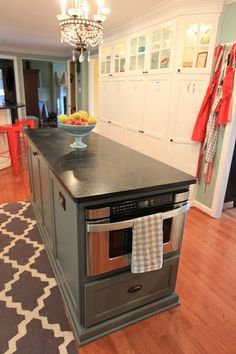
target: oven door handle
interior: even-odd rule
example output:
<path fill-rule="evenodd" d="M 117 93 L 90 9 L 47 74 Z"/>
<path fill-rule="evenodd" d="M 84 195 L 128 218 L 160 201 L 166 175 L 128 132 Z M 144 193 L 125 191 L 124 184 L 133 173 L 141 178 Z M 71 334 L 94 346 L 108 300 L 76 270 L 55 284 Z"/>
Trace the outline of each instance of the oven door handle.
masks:
<path fill-rule="evenodd" d="M 101 232 L 112 231 L 129 228 L 132 228 L 134 223 L 134 219 L 124 221 L 111 223 L 88 223 L 87 226 L 87 232 Z M 189 208 L 189 202 L 187 202 L 184 206 L 172 210 L 167 212 L 161 213 L 163 221 L 165 219 L 166 219 L 178 216 L 180 214 L 178 213 L 183 213 L 187 211 Z"/>

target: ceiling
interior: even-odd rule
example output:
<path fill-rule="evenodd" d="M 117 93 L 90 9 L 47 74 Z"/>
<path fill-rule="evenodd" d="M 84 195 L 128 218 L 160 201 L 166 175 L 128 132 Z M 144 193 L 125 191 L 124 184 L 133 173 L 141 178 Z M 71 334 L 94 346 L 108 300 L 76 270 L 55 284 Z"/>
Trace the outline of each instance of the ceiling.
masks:
<path fill-rule="evenodd" d="M 36 53 L 62 55 L 71 55 L 71 46 L 60 43 L 60 32 L 56 15 L 60 13 L 60 0 L 42 0 L 38 1 L 20 0 L 0 0 L 0 50 L 17 51 L 28 53 Z M 112 30 L 129 22 L 145 13 L 150 12 L 152 8 L 156 7 L 164 0 L 105 0 L 105 6 L 110 8 L 111 12 L 104 23 L 104 36 Z M 96 14 L 96 0 L 88 0 L 90 8 L 90 15 Z M 67 4 L 71 4 L 71 0 L 67 0 Z"/>

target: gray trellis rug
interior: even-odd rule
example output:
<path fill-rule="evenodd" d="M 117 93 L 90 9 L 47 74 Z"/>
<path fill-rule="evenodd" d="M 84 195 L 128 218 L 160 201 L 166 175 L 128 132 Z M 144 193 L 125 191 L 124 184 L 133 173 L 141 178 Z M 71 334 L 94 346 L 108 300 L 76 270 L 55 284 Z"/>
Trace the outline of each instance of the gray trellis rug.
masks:
<path fill-rule="evenodd" d="M 23 354 L 44 354 L 69 353 L 74 354 L 78 353 L 75 340 L 66 315 L 59 290 L 56 283 L 50 264 L 39 233 L 30 203 L 24 202 L 19 202 L 15 204 L 6 204 L 0 205 L 0 353 L 8 354 L 12 353 Z"/>

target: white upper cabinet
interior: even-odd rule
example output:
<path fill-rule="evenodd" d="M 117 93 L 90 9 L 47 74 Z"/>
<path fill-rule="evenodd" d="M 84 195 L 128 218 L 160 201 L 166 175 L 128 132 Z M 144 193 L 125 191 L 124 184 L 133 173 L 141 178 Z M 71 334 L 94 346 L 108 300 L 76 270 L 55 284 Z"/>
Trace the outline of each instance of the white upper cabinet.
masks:
<path fill-rule="evenodd" d="M 219 15 L 195 15 L 193 16 L 182 16 L 179 21 L 178 51 L 177 52 L 178 56 L 177 65 L 177 71 L 185 73 L 210 73 L 216 38 L 217 30 L 217 24 L 219 19 Z"/>
<path fill-rule="evenodd" d="M 175 26 L 175 22 L 170 22 L 154 28 L 149 31 L 148 40 L 149 45 L 148 48 L 148 60 L 147 58 L 148 63 L 147 70 L 150 72 L 170 72 L 173 66 L 174 48 Z"/>
<path fill-rule="evenodd" d="M 139 74 L 145 71 L 146 71 L 147 53 L 147 37 L 146 33 L 140 33 L 142 34 L 135 35 L 130 37 L 128 41 L 128 59 L 129 67 L 128 69 L 131 74 Z"/>
<path fill-rule="evenodd" d="M 111 74 L 113 69 L 112 68 L 112 50 L 113 50 L 112 46 L 109 46 L 105 47 L 101 47 L 100 52 L 100 75 L 103 76 L 107 76 Z"/>
<path fill-rule="evenodd" d="M 114 52 L 114 74 L 125 74 L 127 71 L 127 42 L 128 41 L 124 40 L 114 44 L 113 54 Z"/>

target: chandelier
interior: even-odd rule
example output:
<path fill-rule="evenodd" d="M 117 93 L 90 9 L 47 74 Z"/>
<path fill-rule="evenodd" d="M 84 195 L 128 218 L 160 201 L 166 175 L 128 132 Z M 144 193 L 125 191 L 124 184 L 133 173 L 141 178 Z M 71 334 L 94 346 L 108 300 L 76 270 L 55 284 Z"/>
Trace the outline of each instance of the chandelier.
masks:
<path fill-rule="evenodd" d="M 57 19 L 59 20 L 59 25 L 61 32 L 61 42 L 65 42 L 69 44 L 74 47 L 72 59 L 74 62 L 77 58 L 76 53 L 77 52 L 79 56 L 78 58 L 80 63 L 84 61 L 84 53 L 88 51 L 88 60 L 90 60 L 90 50 L 95 47 L 102 43 L 103 29 L 102 23 L 104 22 L 106 18 L 105 14 L 107 14 L 111 11 L 108 8 L 104 7 L 104 0 L 97 0 L 98 7 L 97 12 L 93 17 L 93 19 L 89 19 L 89 8 L 88 4 L 86 0 L 73 0 L 73 6 L 66 11 L 66 0 L 60 0 L 61 6 L 61 14 L 57 15 Z"/>

